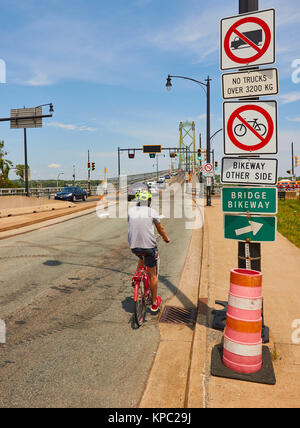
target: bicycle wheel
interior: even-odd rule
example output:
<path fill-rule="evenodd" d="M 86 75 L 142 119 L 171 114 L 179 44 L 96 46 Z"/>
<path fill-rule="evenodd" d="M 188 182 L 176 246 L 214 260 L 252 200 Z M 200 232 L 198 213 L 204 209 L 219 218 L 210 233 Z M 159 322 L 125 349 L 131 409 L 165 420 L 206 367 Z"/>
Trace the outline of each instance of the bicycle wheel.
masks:
<path fill-rule="evenodd" d="M 267 130 L 267 129 L 265 125 L 261 123 L 257 123 L 257 125 L 255 129 L 261 136 L 264 136 L 266 134 Z"/>
<path fill-rule="evenodd" d="M 239 124 L 234 127 L 234 134 L 239 137 L 243 137 L 246 134 L 247 130 L 246 126 L 243 124 Z"/>
<path fill-rule="evenodd" d="M 146 315 L 147 302 L 146 301 L 144 290 L 144 285 L 143 281 L 140 281 L 135 284 L 136 295 L 135 308 L 135 319 L 138 326 L 139 327 L 144 323 Z"/>

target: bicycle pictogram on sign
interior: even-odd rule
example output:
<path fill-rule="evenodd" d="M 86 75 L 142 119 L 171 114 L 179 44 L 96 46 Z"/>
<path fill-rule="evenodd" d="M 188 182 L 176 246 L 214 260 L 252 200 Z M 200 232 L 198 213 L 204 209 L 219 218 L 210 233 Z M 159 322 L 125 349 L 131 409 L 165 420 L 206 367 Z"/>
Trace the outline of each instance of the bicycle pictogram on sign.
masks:
<path fill-rule="evenodd" d="M 277 154 L 277 105 L 276 101 L 262 102 L 259 101 L 250 103 L 248 102 L 224 102 L 224 128 L 226 131 L 224 134 L 224 154 L 230 154 L 254 153 L 260 154 Z"/>

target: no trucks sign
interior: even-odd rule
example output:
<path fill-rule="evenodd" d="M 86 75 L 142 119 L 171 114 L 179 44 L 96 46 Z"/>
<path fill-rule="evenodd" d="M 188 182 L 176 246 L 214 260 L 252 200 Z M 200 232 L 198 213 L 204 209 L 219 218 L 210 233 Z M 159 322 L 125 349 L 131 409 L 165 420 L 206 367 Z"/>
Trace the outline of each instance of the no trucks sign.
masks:
<path fill-rule="evenodd" d="M 272 64 L 275 62 L 275 9 L 269 9 L 261 11 L 225 18 L 221 20 L 221 70 L 234 69 L 245 67 Z"/>

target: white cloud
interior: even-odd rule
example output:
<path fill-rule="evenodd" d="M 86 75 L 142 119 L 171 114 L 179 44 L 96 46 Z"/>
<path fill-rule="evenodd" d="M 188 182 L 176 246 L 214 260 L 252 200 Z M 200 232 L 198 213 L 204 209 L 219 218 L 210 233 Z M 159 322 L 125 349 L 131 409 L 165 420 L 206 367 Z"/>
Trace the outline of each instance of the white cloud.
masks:
<path fill-rule="evenodd" d="M 283 104 L 286 104 L 298 101 L 300 100 L 300 92 L 290 92 L 292 93 L 283 94 L 279 97 L 282 101 Z"/>
<path fill-rule="evenodd" d="M 287 117 L 286 119 L 291 122 L 300 122 L 300 115 L 299 117 L 295 117 L 293 118 Z"/>
<path fill-rule="evenodd" d="M 59 164 L 54 163 L 49 165 L 48 164 L 48 168 L 52 168 L 57 169 L 61 167 L 61 165 Z"/>
<path fill-rule="evenodd" d="M 57 122 L 50 122 L 52 123 L 48 123 L 47 126 L 52 127 L 54 127 L 70 131 L 78 131 L 82 132 L 84 131 L 89 132 L 93 132 L 97 131 L 97 128 L 90 127 L 83 125 L 84 126 L 80 126 L 73 124 L 64 124 Z"/>

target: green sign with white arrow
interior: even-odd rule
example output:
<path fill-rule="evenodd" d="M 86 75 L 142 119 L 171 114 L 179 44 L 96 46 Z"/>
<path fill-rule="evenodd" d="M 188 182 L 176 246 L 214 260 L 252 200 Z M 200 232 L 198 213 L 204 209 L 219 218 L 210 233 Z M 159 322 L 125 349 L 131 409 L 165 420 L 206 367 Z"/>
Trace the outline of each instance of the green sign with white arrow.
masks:
<path fill-rule="evenodd" d="M 265 214 L 277 214 L 277 188 L 273 187 L 247 188 L 238 187 L 222 188 L 222 204 L 223 212 L 232 213 L 242 213 Z"/>
<path fill-rule="evenodd" d="M 225 239 L 230 239 L 242 241 L 257 242 L 274 242 L 276 238 L 277 218 L 275 217 L 251 216 L 249 219 L 248 216 L 227 215 L 227 213 L 224 217 L 224 235 Z"/>

